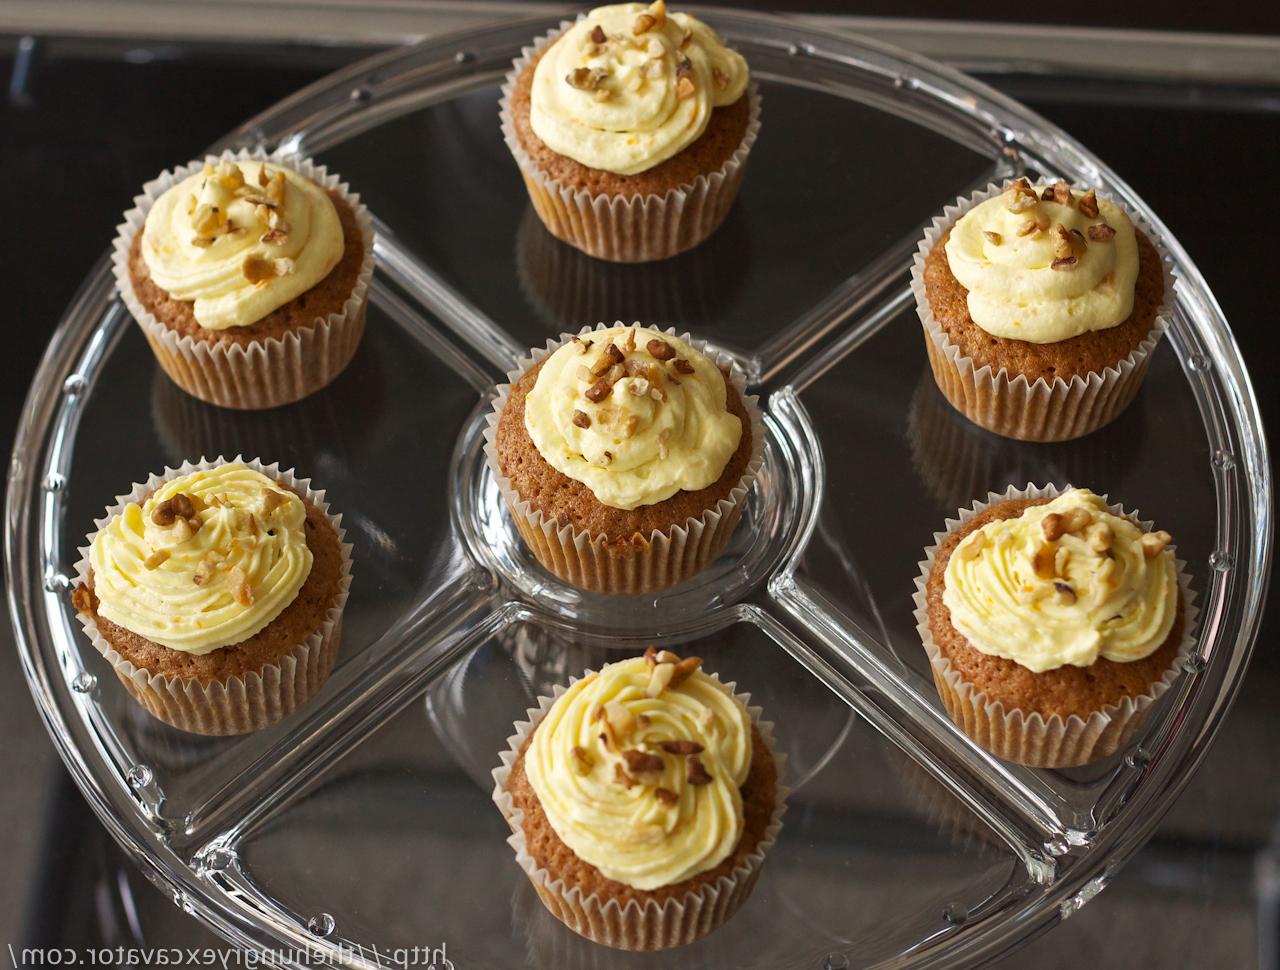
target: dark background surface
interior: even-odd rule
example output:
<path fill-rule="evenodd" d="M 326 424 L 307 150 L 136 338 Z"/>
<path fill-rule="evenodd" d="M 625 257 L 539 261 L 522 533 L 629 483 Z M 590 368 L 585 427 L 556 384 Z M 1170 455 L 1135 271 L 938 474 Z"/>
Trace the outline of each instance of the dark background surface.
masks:
<path fill-rule="evenodd" d="M 195 155 L 230 128 L 326 72 L 320 59 L 289 58 L 290 67 L 271 66 L 252 50 L 181 58 L 39 58 L 26 104 L 11 99 L 0 105 L 0 185 L 5 186 L 2 281 L 9 307 L 0 393 L 0 453 L 7 454 L 26 390 L 42 349 L 85 273 L 104 253 L 118 218 L 139 186 L 164 168 Z M 1280 631 L 1274 609 L 1267 619 L 1244 691 L 1208 759 L 1160 830 L 1099 901 L 1006 961 L 1011 966 L 1277 967 L 1280 854 L 1280 727 L 1272 712 L 1280 675 L 1274 644 Z M 1259 392 L 1267 428 L 1277 428 L 1274 351 L 1277 193 L 1271 182 L 1280 148 L 1280 99 L 1254 97 L 1247 108 L 1224 107 L 1223 91 L 1192 87 L 1160 88 L 1157 106 L 1127 104 L 1113 96 L 1081 101 L 1081 88 L 1033 78 L 987 78 L 1079 138 L 1119 172 L 1164 219 L 1202 270 L 1234 328 Z M 0 778 L 0 856 L 7 862 L 0 888 L 0 943 L 80 945 L 213 944 L 212 936 L 147 885 L 103 832 L 59 763 L 25 687 L 5 617 L 0 619 Z M 1187 5 L 1164 18 L 1172 28 L 1250 30 L 1264 7 L 1223 10 Z M 1089 23 L 1098 4 L 1035 12 L 1043 22 Z M 982 12 L 993 19 L 1028 20 L 1025 6 L 996 3 Z M 1112 25 L 1150 26 L 1139 9 L 1109 10 Z M 956 16 L 949 3 L 915 3 L 914 14 Z M 895 4 L 861 5 L 857 13 L 899 14 Z M 8 78 L 14 62 L 9 52 L 0 54 L 0 77 Z M 1269 4 L 1264 15 L 1274 27 L 1280 8 Z"/>

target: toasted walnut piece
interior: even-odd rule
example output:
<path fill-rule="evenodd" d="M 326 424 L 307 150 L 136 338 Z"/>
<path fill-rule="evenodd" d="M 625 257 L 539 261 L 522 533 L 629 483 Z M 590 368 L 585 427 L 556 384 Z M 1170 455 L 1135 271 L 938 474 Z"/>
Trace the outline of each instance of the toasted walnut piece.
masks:
<path fill-rule="evenodd" d="M 1087 218 L 1096 218 L 1099 213 L 1099 209 L 1095 189 L 1091 188 L 1081 196 L 1077 203 L 1077 207 L 1081 213 Z"/>
<path fill-rule="evenodd" d="M 192 581 L 195 586 L 203 586 L 211 577 L 213 573 L 214 565 L 210 559 L 204 558 L 197 566 L 192 575 Z"/>
<path fill-rule="evenodd" d="M 672 346 L 664 340 L 653 339 L 643 347 L 649 352 L 649 356 L 656 358 L 660 361 L 667 361 L 676 356 L 676 348 Z"/>
<path fill-rule="evenodd" d="M 157 568 L 170 558 L 170 553 L 165 550 L 154 550 L 144 561 L 144 567 L 149 570 L 153 570 Z"/>
<path fill-rule="evenodd" d="M 633 24 L 633 33 L 637 35 L 642 35 L 653 29 L 657 24 L 656 18 L 647 13 L 642 13 L 636 19 Z"/>
<path fill-rule="evenodd" d="M 233 597 L 237 603 L 243 606 L 252 606 L 254 599 L 252 588 L 245 573 L 238 567 L 233 567 L 228 574 L 231 585 Z"/>
<path fill-rule="evenodd" d="M 1048 544 L 1041 544 L 1034 553 L 1032 563 L 1034 572 L 1037 577 L 1045 580 L 1052 579 L 1055 574 L 1055 561 L 1056 551 L 1054 547 Z"/>
<path fill-rule="evenodd" d="M 270 178 L 265 165 L 259 165 L 258 178 L 257 180 L 260 187 L 264 187 L 269 184 Z"/>
<path fill-rule="evenodd" d="M 1077 600 L 1077 596 L 1072 586 L 1068 583 L 1056 580 L 1053 584 L 1056 596 L 1059 602 L 1065 605 L 1073 605 Z"/>
<path fill-rule="evenodd" d="M 700 758 L 694 755 L 689 755 L 686 763 L 687 771 L 686 777 L 688 782 L 693 785 L 702 785 L 710 783 L 712 779 Z"/>
<path fill-rule="evenodd" d="M 683 358 L 676 358 L 673 363 L 674 370 L 678 373 L 687 375 L 695 372 L 694 366 L 687 360 Z"/>
<path fill-rule="evenodd" d="M 633 436 L 638 428 L 639 418 L 637 415 L 629 415 L 624 422 L 622 431 L 625 437 L 629 438 Z"/>
<path fill-rule="evenodd" d="M 296 271 L 296 265 L 294 260 L 290 258 L 285 258 L 281 257 L 272 261 L 273 267 L 276 275 L 281 277 L 289 275 Z"/>
<path fill-rule="evenodd" d="M 991 244 L 998 246 L 1002 244 L 1003 239 L 1000 233 L 993 231 L 984 231 L 983 235 Z"/>
<path fill-rule="evenodd" d="M 675 666 L 675 671 L 668 686 L 673 689 L 677 687 L 691 676 L 702 665 L 702 658 L 695 656 L 691 656 L 680 661 Z"/>
<path fill-rule="evenodd" d="M 594 91 L 598 86 L 603 75 L 600 71 L 585 67 L 579 67 L 567 74 L 564 80 L 573 88 L 584 91 Z"/>
<path fill-rule="evenodd" d="M 720 69 L 713 67 L 712 74 L 713 88 L 717 91 L 722 91 L 728 88 L 730 80 L 730 76 Z"/>
<path fill-rule="evenodd" d="M 1104 223 L 1088 226 L 1087 229 L 1088 238 L 1094 241 L 1105 242 L 1112 240 L 1116 234 L 1116 230 L 1112 227 Z"/>
<path fill-rule="evenodd" d="M 659 402 L 664 402 L 667 398 L 666 392 L 661 387 L 655 386 L 650 388 L 649 394 L 652 399 Z"/>
<path fill-rule="evenodd" d="M 649 381 L 643 377 L 636 377 L 631 380 L 628 386 L 629 393 L 634 396 L 643 397 L 647 396 L 650 389 Z"/>
<path fill-rule="evenodd" d="M 1039 228 L 1035 219 L 1028 219 L 1019 226 L 1017 232 L 1017 237 L 1024 237 L 1035 233 Z"/>
<path fill-rule="evenodd" d="M 1055 259 L 1063 259 L 1073 256 L 1075 252 L 1071 234 L 1062 223 L 1056 223 L 1052 231 L 1052 246 Z"/>
<path fill-rule="evenodd" d="M 1010 212 L 1018 213 L 1026 211 L 1034 207 L 1038 201 L 1036 194 L 1025 178 L 1019 178 L 1008 187 L 1005 192 L 1005 206 Z"/>
<path fill-rule="evenodd" d="M 607 37 L 601 25 L 597 24 L 590 33 L 590 38 L 593 43 L 598 44 L 605 44 Z"/>
<path fill-rule="evenodd" d="M 676 668 L 674 664 L 668 663 L 657 663 L 651 670 L 649 683 L 646 688 L 646 696 L 653 698 L 660 696 L 670 683 L 675 673 Z"/>
<path fill-rule="evenodd" d="M 1065 271 L 1073 269 L 1077 266 L 1079 261 L 1075 255 L 1067 257 L 1059 258 L 1054 259 L 1051 264 L 1051 269 L 1057 271 Z"/>
<path fill-rule="evenodd" d="M 288 233 L 280 228 L 273 228 L 260 236 L 259 241 L 265 245 L 277 246 L 282 245 L 288 240 Z"/>
<path fill-rule="evenodd" d="M 150 516 L 152 522 L 157 525 L 163 527 L 167 527 L 172 525 L 177 517 L 172 505 L 172 501 L 167 500 L 157 504 L 153 509 Z"/>
<path fill-rule="evenodd" d="M 1073 201 L 1073 195 L 1069 185 L 1065 180 L 1059 179 L 1052 187 L 1052 199 L 1059 204 L 1066 206 L 1071 206 Z"/>
<path fill-rule="evenodd" d="M 652 644 L 646 648 L 643 657 L 649 667 L 652 668 L 657 662 L 657 649 Z"/>
<path fill-rule="evenodd" d="M 265 188 L 268 199 L 274 202 L 278 205 L 284 205 L 286 189 L 286 178 L 283 171 L 277 171 L 271 178 Z"/>
<path fill-rule="evenodd" d="M 204 249 L 209 248 L 212 246 L 215 240 L 211 237 L 205 236 L 197 236 L 192 238 L 191 243 L 195 247 Z"/>
<path fill-rule="evenodd" d="M 579 775 L 584 775 L 589 774 L 594 764 L 594 760 L 589 752 L 583 746 L 575 746 L 571 748 L 571 756 L 575 773 Z"/>
<path fill-rule="evenodd" d="M 634 352 L 636 349 L 636 339 L 637 333 L 636 328 L 633 327 L 628 330 L 626 339 L 622 348 L 627 352 Z"/>
<path fill-rule="evenodd" d="M 664 768 L 664 764 L 661 758 L 657 755 L 634 749 L 620 751 L 629 773 L 638 780 L 650 783 L 657 780 L 653 776 L 660 775 Z"/>
<path fill-rule="evenodd" d="M 256 286 L 265 284 L 276 277 L 275 262 L 256 255 L 251 255 L 245 259 L 242 268 L 242 273 L 245 279 Z"/>
<path fill-rule="evenodd" d="M 1086 529 L 1086 539 L 1091 549 L 1100 554 L 1105 553 L 1111 548 L 1114 536 L 1112 528 L 1105 522 L 1096 522 Z"/>
<path fill-rule="evenodd" d="M 685 100 L 694 95 L 695 91 L 695 87 L 694 83 L 690 77 L 686 76 L 678 79 L 676 87 L 676 92 L 678 100 Z"/>
<path fill-rule="evenodd" d="M 975 531 L 958 546 L 956 552 L 962 560 L 975 560 L 987 544 L 987 536 L 980 531 Z"/>
<path fill-rule="evenodd" d="M 661 742 L 660 746 L 662 750 L 669 753 L 683 756 L 701 753 L 704 749 L 700 743 L 690 740 L 669 740 Z"/>
<path fill-rule="evenodd" d="M 591 428 L 591 418 L 584 412 L 575 408 L 572 417 L 572 422 L 574 426 L 584 429 Z"/>
<path fill-rule="evenodd" d="M 82 586 L 77 586 L 72 592 L 71 599 L 73 607 L 78 613 L 91 613 L 93 604 L 92 601 L 92 595 L 86 587 Z"/>
<path fill-rule="evenodd" d="M 1066 531 L 1063 522 L 1063 516 L 1058 513 L 1049 513 L 1042 521 L 1042 530 L 1047 541 L 1054 542 L 1061 538 Z"/>
<path fill-rule="evenodd" d="M 1166 531 L 1162 530 L 1143 534 L 1140 541 L 1144 557 L 1149 559 L 1158 556 L 1172 542 L 1172 535 Z"/>
<path fill-rule="evenodd" d="M 195 512 L 195 507 L 190 497 L 184 493 L 178 492 L 173 495 L 169 500 L 170 504 L 175 515 L 185 518 L 192 516 Z"/>
<path fill-rule="evenodd" d="M 658 801 L 667 806 L 673 806 L 678 800 L 676 793 L 664 787 L 656 787 L 653 794 Z"/>
<path fill-rule="evenodd" d="M 1094 519 L 1092 513 L 1086 508 L 1074 508 L 1068 510 L 1063 516 L 1063 527 L 1066 532 L 1072 534 L 1080 532 L 1093 523 Z"/>
<path fill-rule="evenodd" d="M 607 466 L 611 464 L 614 458 L 613 452 L 606 450 L 602 454 L 600 459 L 602 466 Z"/>
<path fill-rule="evenodd" d="M 623 737 L 630 733 L 635 727 L 635 718 L 629 708 L 624 704 L 618 701 L 609 701 L 604 705 L 605 718 L 617 737 Z"/>
<path fill-rule="evenodd" d="M 583 393 L 586 398 L 594 403 L 599 403 L 608 397 L 612 390 L 612 385 L 608 380 L 601 378 Z"/>
<path fill-rule="evenodd" d="M 622 785 L 628 790 L 635 785 L 635 780 L 630 777 L 624 768 L 622 762 L 615 762 L 614 767 L 614 777 L 616 782 Z"/>

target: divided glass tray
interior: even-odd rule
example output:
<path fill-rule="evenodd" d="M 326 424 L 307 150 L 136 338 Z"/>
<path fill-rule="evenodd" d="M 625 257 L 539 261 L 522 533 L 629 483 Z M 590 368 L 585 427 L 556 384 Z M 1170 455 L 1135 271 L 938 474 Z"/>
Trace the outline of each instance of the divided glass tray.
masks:
<path fill-rule="evenodd" d="M 378 221 L 377 262 L 365 340 L 349 369 L 328 389 L 296 405 L 256 414 L 220 410 L 183 395 L 159 370 L 99 261 L 55 334 L 30 394 L 9 474 L 6 537 L 8 594 L 27 677 L 54 741 L 89 802 L 154 883 L 223 936 L 289 967 L 320 956 L 340 966 L 403 966 L 413 947 L 440 947 L 457 968 L 749 967 L 821 970 L 868 966 L 964 966 L 1000 953 L 1090 901 L 1149 835 L 1197 765 L 1240 685 L 1259 619 L 1269 567 L 1271 488 L 1265 444 L 1244 364 L 1211 292 L 1156 213 L 1089 151 L 1026 109 L 953 70 L 870 41 L 809 30 L 776 18 L 715 10 L 705 16 L 749 61 L 763 92 L 763 126 L 740 197 L 723 228 L 696 250 L 658 265 L 601 264 L 552 239 L 537 220 L 498 128 L 497 91 L 514 55 L 555 23 L 541 18 L 380 54 L 300 92 L 214 146 L 274 146 L 319 159 L 361 194 Z M 792 791 L 783 831 L 744 910 L 704 941 L 661 959 L 610 951 L 578 938 L 546 912 L 512 856 L 489 778 L 514 721 L 557 683 L 651 643 L 679 648 L 750 693 L 774 723 Z M 1088 485 L 1171 529 L 1191 573 L 1200 613 L 1197 650 L 1130 750 L 1076 771 L 1031 770 L 991 758 L 961 735 L 940 708 L 911 614 L 921 551 L 961 505 L 1026 482 Z M 326 492 L 356 548 L 338 667 L 317 699 L 272 729 L 228 740 L 189 736 L 148 718 L 82 636 L 67 597 L 70 571 L 93 518 L 134 480 L 188 458 L 241 454 L 295 467 Z M 736 359 L 766 408 L 766 462 L 729 550 L 687 585 L 651 597 L 605 598 L 562 586 L 523 549 L 482 458 L 482 432 L 495 385 L 528 348 L 600 320 L 686 328 Z M 1178 280 L 1173 320 L 1136 401 L 1115 424 L 1077 442 L 1031 445 L 992 437 L 953 413 L 931 381 L 908 283 L 909 260 L 926 222 L 957 196 L 1021 173 L 1091 184 L 1145 216 L 1174 255 Z"/>

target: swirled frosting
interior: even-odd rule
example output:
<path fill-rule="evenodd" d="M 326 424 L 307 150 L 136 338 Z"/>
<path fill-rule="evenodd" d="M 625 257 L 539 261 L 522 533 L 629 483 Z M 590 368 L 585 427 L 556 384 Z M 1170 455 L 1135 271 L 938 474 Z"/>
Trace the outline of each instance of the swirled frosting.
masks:
<path fill-rule="evenodd" d="M 990 522 L 966 537 L 954 550 L 945 569 L 943 598 L 953 625 L 977 651 L 1014 661 L 1036 673 L 1067 665 L 1088 666 L 1100 658 L 1127 663 L 1147 657 L 1162 645 L 1172 629 L 1180 605 L 1176 565 L 1167 533 L 1145 533 L 1128 519 L 1112 514 L 1100 497 L 1085 489 L 1072 489 L 1047 504 L 1028 507 L 1019 517 Z"/>
<path fill-rule="evenodd" d="M 289 168 L 256 161 L 222 162 L 173 185 L 155 201 L 145 220 L 141 251 L 152 280 L 176 300 L 192 302 L 195 321 L 208 330 L 220 330 L 252 324 L 322 281 L 340 261 L 344 247 L 343 231 L 335 206 L 323 187 Z"/>
<path fill-rule="evenodd" d="M 552 827 L 573 852 L 613 880 L 643 891 L 674 884 L 717 866 L 735 849 L 743 834 L 744 816 L 740 789 L 750 769 L 752 749 L 750 716 L 724 684 L 700 671 L 657 693 L 651 688 L 658 665 L 641 657 L 611 664 L 575 683 L 553 704 L 535 730 L 525 754 L 525 772 Z M 674 668 L 679 657 L 659 655 Z"/>
<path fill-rule="evenodd" d="M 525 402 L 525 427 L 541 456 L 558 471 L 586 485 L 603 505 L 626 510 L 663 501 L 681 490 L 694 491 L 715 483 L 738 446 L 742 433 L 741 420 L 727 409 L 725 378 L 715 362 L 682 340 L 651 329 L 638 326 L 604 329 L 573 340 L 547 358 Z"/>
<path fill-rule="evenodd" d="M 232 463 L 174 478 L 152 493 L 141 506 L 131 502 L 95 536 L 90 551 L 94 591 L 99 601 L 98 613 L 125 629 L 171 649 L 197 655 L 242 642 L 266 627 L 297 595 L 313 566 L 304 531 L 306 508 L 297 495 L 241 463 Z"/>
<path fill-rule="evenodd" d="M 970 317 L 981 329 L 994 336 L 1040 344 L 1061 341 L 1087 332 L 1111 328 L 1126 320 L 1132 311 L 1139 261 L 1134 227 L 1122 209 L 1109 201 L 1069 189 L 1065 183 L 1038 189 L 1021 180 L 1007 191 L 972 208 L 955 223 L 944 248 L 953 276 L 968 290 L 967 303 Z"/>
<path fill-rule="evenodd" d="M 697 140 L 706 130 L 713 108 L 734 103 L 745 92 L 750 75 L 744 58 L 724 46 L 714 32 L 701 21 L 682 13 L 667 14 L 662 1 L 646 6 L 635 2 L 595 8 L 551 45 L 536 65 L 530 99 L 530 124 L 535 134 L 552 150 L 589 167 L 627 176 L 642 172 L 670 158 Z"/>

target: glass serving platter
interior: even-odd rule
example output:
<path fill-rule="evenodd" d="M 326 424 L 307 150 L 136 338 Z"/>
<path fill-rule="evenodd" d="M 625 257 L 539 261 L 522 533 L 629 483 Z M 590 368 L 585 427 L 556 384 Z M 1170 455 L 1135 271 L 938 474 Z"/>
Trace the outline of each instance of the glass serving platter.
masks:
<path fill-rule="evenodd" d="M 498 85 L 520 47 L 555 23 L 531 19 L 375 56 L 298 93 L 214 146 L 264 146 L 314 156 L 347 179 L 376 215 L 379 237 L 367 336 L 351 367 L 328 389 L 296 405 L 259 414 L 222 411 L 185 396 L 162 375 L 113 290 L 106 258 L 93 269 L 52 340 L 31 391 L 10 469 L 5 532 L 8 594 L 27 678 L 56 745 L 91 805 L 152 881 L 229 941 L 268 952 L 276 965 L 403 966 L 429 946 L 460 968 L 756 967 L 831 970 L 856 966 L 963 966 L 994 956 L 1086 905 L 1149 835 L 1203 755 L 1245 673 L 1269 574 L 1272 493 L 1266 449 L 1248 376 L 1216 301 L 1178 243 L 1125 183 L 1083 147 L 1024 108 L 955 71 L 873 42 L 809 30 L 776 18 L 717 10 L 705 16 L 749 60 L 764 95 L 763 127 L 740 198 L 724 227 L 695 251 L 656 265 L 600 264 L 553 240 L 534 216 L 497 124 Z M 751 693 L 775 725 L 792 792 L 783 831 L 743 912 L 703 942 L 660 959 L 610 951 L 578 938 L 547 913 L 512 857 L 489 777 L 514 720 L 556 683 L 650 643 L 678 646 Z M 1082 770 L 1026 770 L 985 755 L 952 726 L 937 701 L 911 615 L 916 562 L 943 520 L 988 491 L 1030 481 L 1089 484 L 1172 529 L 1192 575 L 1200 612 L 1197 651 L 1130 749 Z M 324 487 L 356 547 L 339 665 L 318 698 L 270 730 L 227 740 L 184 735 L 143 714 L 80 634 L 66 595 L 77 548 L 101 508 L 137 478 L 190 457 L 242 454 L 282 461 Z M 604 598 L 565 587 L 538 566 L 520 544 L 481 456 L 483 420 L 497 382 L 527 348 L 602 319 L 685 327 L 737 359 L 766 408 L 766 462 L 729 551 L 686 585 L 652 597 Z M 909 258 L 926 222 L 958 195 L 1020 173 L 1095 184 L 1146 217 L 1174 255 L 1178 282 L 1173 322 L 1135 404 L 1113 426 L 1077 442 L 1039 446 L 998 439 L 966 423 L 932 386 L 908 286 Z"/>

